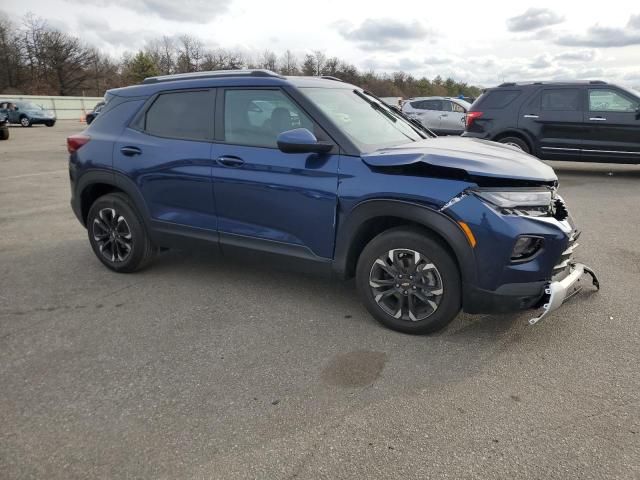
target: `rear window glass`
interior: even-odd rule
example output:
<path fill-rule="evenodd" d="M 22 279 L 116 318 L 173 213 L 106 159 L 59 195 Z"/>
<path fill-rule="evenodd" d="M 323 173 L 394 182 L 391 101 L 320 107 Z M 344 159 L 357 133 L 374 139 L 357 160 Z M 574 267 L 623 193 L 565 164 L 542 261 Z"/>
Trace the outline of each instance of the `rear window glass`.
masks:
<path fill-rule="evenodd" d="M 546 89 L 542 92 L 541 99 L 541 109 L 547 111 L 576 111 L 581 110 L 580 101 L 580 90 L 576 88 L 566 88 L 564 89 Z"/>
<path fill-rule="evenodd" d="M 477 103 L 487 109 L 499 109 L 504 108 L 507 106 L 520 95 L 521 91 L 519 90 L 505 90 L 501 89 L 499 90 L 493 90 L 483 95 L 482 96 Z"/>
<path fill-rule="evenodd" d="M 208 91 L 190 91 L 160 94 L 146 113 L 144 130 L 149 134 L 164 137 L 194 140 L 206 140 L 210 138 L 214 113 L 213 106 L 213 95 Z"/>

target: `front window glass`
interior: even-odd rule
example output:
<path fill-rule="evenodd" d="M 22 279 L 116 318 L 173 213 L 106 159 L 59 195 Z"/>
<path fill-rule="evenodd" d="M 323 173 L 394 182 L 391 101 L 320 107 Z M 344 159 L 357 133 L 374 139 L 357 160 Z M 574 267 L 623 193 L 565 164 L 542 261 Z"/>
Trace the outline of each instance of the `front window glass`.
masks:
<path fill-rule="evenodd" d="M 224 123 L 225 141 L 229 143 L 251 146 L 277 148 L 277 138 L 280 133 L 297 128 L 305 128 L 311 131 L 320 139 L 322 135 L 315 127 L 311 120 L 289 97 L 279 90 L 242 89 L 240 90 L 227 90 L 225 94 Z"/>
<path fill-rule="evenodd" d="M 454 112 L 459 113 L 465 113 L 466 111 L 464 107 L 454 102 L 451 102 L 451 105 Z"/>
<path fill-rule="evenodd" d="M 589 109 L 593 112 L 635 112 L 638 107 L 640 102 L 638 100 L 634 100 L 613 90 L 607 89 L 594 89 L 589 91 Z"/>
<path fill-rule="evenodd" d="M 372 151 L 380 148 L 398 145 L 421 140 L 425 137 L 412 125 L 380 102 L 362 92 L 349 89 L 335 88 L 315 88 L 310 87 L 299 89 L 321 110 L 363 151 Z"/>

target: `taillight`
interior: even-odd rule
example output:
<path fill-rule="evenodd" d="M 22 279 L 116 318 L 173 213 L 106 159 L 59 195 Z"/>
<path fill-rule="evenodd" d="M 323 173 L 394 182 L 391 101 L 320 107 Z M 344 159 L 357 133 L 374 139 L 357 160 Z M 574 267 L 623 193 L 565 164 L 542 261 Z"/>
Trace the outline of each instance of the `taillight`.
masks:
<path fill-rule="evenodd" d="M 470 128 L 475 120 L 483 115 L 483 112 L 473 111 L 472 112 L 468 112 L 466 115 L 466 129 Z"/>
<path fill-rule="evenodd" d="M 74 153 L 83 146 L 90 141 L 90 136 L 79 134 L 73 135 L 67 138 L 67 149 L 70 154 Z"/>

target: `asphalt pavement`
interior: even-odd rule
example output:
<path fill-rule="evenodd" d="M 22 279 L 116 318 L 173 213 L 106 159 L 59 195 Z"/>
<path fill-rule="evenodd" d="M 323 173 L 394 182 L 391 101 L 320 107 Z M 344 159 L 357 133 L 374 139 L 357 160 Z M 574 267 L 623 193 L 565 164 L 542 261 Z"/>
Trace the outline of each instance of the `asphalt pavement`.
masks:
<path fill-rule="evenodd" d="M 166 252 L 146 271 L 134 274 L 110 273 L 92 254 L 85 231 L 70 210 L 65 137 L 84 128 L 77 122 L 60 122 L 54 127 L 11 128 L 11 139 L 0 143 L 0 479 L 148 478 L 161 479 L 309 479 L 420 478 L 471 479 L 640 479 L 640 166 L 554 162 L 562 193 L 583 233 L 575 257 L 597 271 L 603 289 L 595 294 L 587 288 L 536 327 L 526 325 L 531 313 L 484 316 L 461 315 L 445 330 L 432 336 L 408 336 L 384 329 L 360 305 L 352 282 L 342 282 L 221 259 L 203 252 Z"/>

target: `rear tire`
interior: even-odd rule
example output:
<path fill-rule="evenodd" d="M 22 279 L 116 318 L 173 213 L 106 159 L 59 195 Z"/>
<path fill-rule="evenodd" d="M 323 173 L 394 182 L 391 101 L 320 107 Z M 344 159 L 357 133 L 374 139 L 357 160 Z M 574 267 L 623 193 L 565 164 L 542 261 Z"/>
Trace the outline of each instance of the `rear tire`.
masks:
<path fill-rule="evenodd" d="M 528 145 L 525 141 L 518 137 L 514 137 L 510 136 L 511 137 L 506 137 L 496 140 L 500 143 L 510 145 L 518 148 L 526 153 L 530 153 L 530 149 Z"/>
<path fill-rule="evenodd" d="M 459 270 L 450 253 L 436 240 L 429 236 L 428 232 L 418 228 L 398 227 L 383 232 L 369 242 L 360 255 L 356 269 L 356 283 L 359 295 L 365 306 L 375 319 L 390 329 L 409 334 L 426 334 L 442 329 L 456 317 L 461 307 L 461 283 Z"/>
<path fill-rule="evenodd" d="M 31 127 L 32 125 L 31 121 L 28 117 L 24 116 L 20 118 L 20 125 L 23 127 Z"/>
<path fill-rule="evenodd" d="M 123 193 L 110 193 L 97 199 L 90 208 L 87 218 L 87 229 L 90 244 L 95 254 L 102 263 L 110 269 L 117 272 L 128 273 L 142 269 L 150 263 L 155 255 L 156 250 L 147 233 L 143 222 L 129 198 Z"/>

